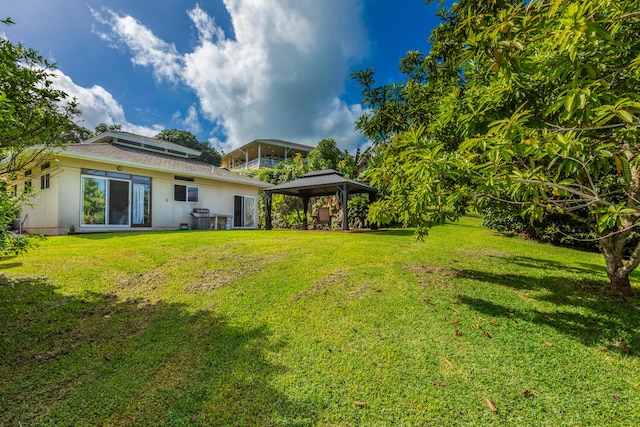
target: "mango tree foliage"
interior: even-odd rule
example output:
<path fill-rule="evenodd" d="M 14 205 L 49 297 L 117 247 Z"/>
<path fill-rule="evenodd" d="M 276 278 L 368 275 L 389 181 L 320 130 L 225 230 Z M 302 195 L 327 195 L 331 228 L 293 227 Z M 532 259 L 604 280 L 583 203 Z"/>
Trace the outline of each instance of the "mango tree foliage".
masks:
<path fill-rule="evenodd" d="M 173 129 L 169 130 L 164 130 L 157 134 L 155 138 L 171 142 L 200 151 L 201 155 L 197 158 L 201 161 L 215 166 L 220 166 L 222 155 L 208 142 L 198 141 L 197 137 L 188 131 Z"/>
<path fill-rule="evenodd" d="M 77 113 L 75 101 L 67 100 L 67 95 L 53 86 L 53 70 L 55 66 L 47 61 L 35 51 L 20 44 L 15 44 L 0 36 L 0 183 L 0 255 L 22 252 L 28 248 L 33 241 L 24 237 L 17 237 L 9 232 L 9 226 L 15 219 L 21 205 L 27 202 L 32 195 L 28 188 L 15 191 L 8 183 L 15 179 L 27 164 L 38 162 L 49 149 L 62 145 L 64 135 L 72 126 L 71 120 Z M 9 18 L 2 21 L 6 25 L 14 24 Z"/>
<path fill-rule="evenodd" d="M 310 171 L 330 169 L 337 170 L 343 154 L 337 146 L 336 142 L 332 137 L 319 141 L 317 145 L 308 155 L 306 160 Z"/>
<path fill-rule="evenodd" d="M 640 247 L 633 248 L 629 260 L 622 257 L 630 231 L 637 227 L 640 216 L 640 174 L 638 136 L 640 120 L 640 3 L 632 0 L 532 1 L 525 3 L 502 1 L 482 2 L 463 0 L 441 15 L 445 22 L 431 34 L 432 53 L 425 57 L 412 52 L 408 57 L 416 68 L 399 86 L 409 102 L 400 103 L 384 94 L 368 106 L 374 110 L 357 124 L 366 135 L 385 135 L 375 143 L 379 158 L 369 174 L 373 183 L 382 187 L 388 196 L 371 209 L 372 220 L 400 220 L 425 232 L 432 224 L 462 216 L 470 201 L 479 206 L 497 200 L 514 203 L 532 220 L 541 220 L 544 211 L 567 215 L 589 226 L 599 241 L 613 292 L 631 295 L 629 275 L 640 263 Z M 362 71 L 358 76 L 366 99 L 375 89 L 371 76 Z M 403 113 L 384 119 L 390 110 L 385 104 L 392 104 Z"/>

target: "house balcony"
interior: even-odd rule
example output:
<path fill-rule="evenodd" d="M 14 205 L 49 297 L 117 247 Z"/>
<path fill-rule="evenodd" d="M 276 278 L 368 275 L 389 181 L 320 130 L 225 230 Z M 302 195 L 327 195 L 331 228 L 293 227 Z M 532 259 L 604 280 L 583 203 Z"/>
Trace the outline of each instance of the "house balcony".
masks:
<path fill-rule="evenodd" d="M 259 158 L 261 159 L 255 159 L 243 164 L 235 166 L 235 169 L 240 170 L 250 169 L 269 168 L 275 167 L 281 160 L 277 159 Z"/>
<path fill-rule="evenodd" d="M 286 141 L 273 139 L 258 139 L 233 150 L 229 153 L 223 154 L 221 164 L 222 166 L 232 170 L 271 168 L 281 161 L 298 156 L 305 158 L 312 151 L 314 147 L 304 145 Z"/>

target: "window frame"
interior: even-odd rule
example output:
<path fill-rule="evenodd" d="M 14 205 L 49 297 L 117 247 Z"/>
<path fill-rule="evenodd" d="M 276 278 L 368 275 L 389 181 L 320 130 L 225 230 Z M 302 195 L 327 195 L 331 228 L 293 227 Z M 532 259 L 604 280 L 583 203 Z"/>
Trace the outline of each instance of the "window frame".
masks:
<path fill-rule="evenodd" d="M 40 176 L 40 189 L 42 190 L 50 188 L 50 174 L 48 173 Z"/>
<path fill-rule="evenodd" d="M 152 227 L 152 210 L 151 197 L 153 189 L 151 177 L 127 174 L 118 172 L 112 172 L 94 169 L 81 168 L 80 191 L 80 225 L 84 227 L 107 228 L 147 228 Z M 104 201 L 105 205 L 104 210 L 104 223 L 92 224 L 84 222 L 85 214 L 84 204 L 85 202 L 85 179 L 95 179 L 104 181 L 105 192 Z M 126 224 L 110 223 L 110 210 L 113 206 L 110 199 L 112 189 L 111 184 L 112 180 L 128 184 L 127 199 L 128 209 Z M 144 185 L 146 188 L 148 207 L 148 212 L 145 212 L 143 223 L 138 224 L 134 224 L 133 212 L 134 208 L 133 189 L 136 184 Z"/>
<path fill-rule="evenodd" d="M 234 194 L 234 228 L 240 228 L 253 229 L 258 228 L 257 219 L 257 198 L 253 196 L 249 196 L 240 194 Z M 248 215 L 253 222 L 250 226 L 245 223 Z M 237 210 L 236 202 L 239 198 L 240 204 Z M 252 208 L 249 214 L 247 208 L 249 204 Z M 238 210 L 240 211 L 238 216 Z"/>
<path fill-rule="evenodd" d="M 199 187 L 186 185 L 182 184 L 174 184 L 174 201 L 178 202 L 197 203 L 199 202 Z M 180 194 L 180 195 L 184 194 L 184 198 L 180 197 L 179 199 L 177 191 L 179 188 L 183 189 Z M 192 195 L 195 194 L 195 197 Z"/>

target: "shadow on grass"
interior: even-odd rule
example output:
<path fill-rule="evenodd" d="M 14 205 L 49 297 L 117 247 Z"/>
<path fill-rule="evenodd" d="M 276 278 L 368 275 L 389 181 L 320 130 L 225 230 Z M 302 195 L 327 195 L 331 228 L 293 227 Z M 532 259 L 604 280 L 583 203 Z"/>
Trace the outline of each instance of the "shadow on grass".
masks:
<path fill-rule="evenodd" d="M 463 295 L 457 296 L 461 302 L 484 314 L 546 325 L 589 346 L 602 345 L 606 349 L 640 357 L 640 336 L 637 329 L 640 324 L 640 300 L 633 298 L 623 298 L 609 293 L 608 282 L 588 279 L 575 281 L 565 277 L 555 276 L 551 274 L 534 277 L 526 274 L 503 274 L 474 270 L 458 270 L 458 277 L 476 280 L 521 291 L 545 291 L 527 297 L 554 304 L 555 308 L 547 311 L 540 309 L 510 307 L 486 300 Z M 590 264 L 567 270 L 566 266 L 555 262 L 525 257 L 514 257 L 512 261 L 521 267 L 552 272 L 556 269 L 599 276 L 603 276 L 603 270 Z"/>
<path fill-rule="evenodd" d="M 576 273 L 583 273 L 599 275 L 603 274 L 605 271 L 604 262 L 602 266 L 585 262 L 579 263 L 580 267 L 574 267 L 568 266 L 564 263 L 523 256 L 509 256 L 507 259 L 510 264 L 514 264 L 524 268 L 545 269 L 554 269 Z"/>
<path fill-rule="evenodd" d="M 15 262 L 11 263 L 0 263 L 0 269 L 9 269 L 18 267 L 22 266 L 22 263 L 20 262 Z"/>
<path fill-rule="evenodd" d="M 67 236 L 69 237 L 87 240 L 104 240 L 121 237 L 159 235 L 172 235 L 178 233 L 189 233 L 196 230 L 167 230 L 163 231 L 152 230 L 148 231 L 106 231 L 84 232 L 78 232 Z M 209 231 L 208 229 L 203 231 Z"/>
<path fill-rule="evenodd" d="M 380 230 L 384 232 L 377 235 L 384 236 L 393 236 L 410 237 L 414 237 L 415 239 L 415 230 L 413 229 L 409 229 L 389 228 L 385 228 Z"/>
<path fill-rule="evenodd" d="M 271 378 L 284 369 L 268 360 L 267 353 L 278 349 L 283 343 L 273 344 L 269 339 L 270 334 L 265 326 L 243 327 L 231 325 L 225 318 L 208 311 L 190 312 L 184 305 L 163 303 L 151 304 L 141 300 L 123 300 L 114 295 L 90 293 L 79 296 L 62 295 L 51 285 L 40 279 L 8 280 L 0 274 L 0 425 L 32 425 L 38 423 L 61 425 L 273 425 L 286 418 L 288 425 L 310 424 L 309 404 L 293 402 L 271 385 Z"/>

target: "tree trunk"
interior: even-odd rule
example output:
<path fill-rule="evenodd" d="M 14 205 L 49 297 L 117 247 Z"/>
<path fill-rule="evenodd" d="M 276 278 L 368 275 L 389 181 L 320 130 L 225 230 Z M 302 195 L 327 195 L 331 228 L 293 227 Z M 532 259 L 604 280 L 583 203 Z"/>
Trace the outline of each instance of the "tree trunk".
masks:
<path fill-rule="evenodd" d="M 630 281 L 628 275 L 622 277 L 618 277 L 615 275 L 608 274 L 610 280 L 611 288 L 614 293 L 619 294 L 625 296 L 632 296 L 633 294 L 631 287 Z"/>
<path fill-rule="evenodd" d="M 610 281 L 611 289 L 614 293 L 626 296 L 630 296 L 633 294 L 629 278 L 629 274 L 633 269 L 631 265 L 625 265 L 623 255 L 623 251 L 625 247 L 627 237 L 627 233 L 620 233 L 609 237 L 603 238 L 600 242 L 601 251 L 604 257 L 607 269 L 607 273 Z"/>

